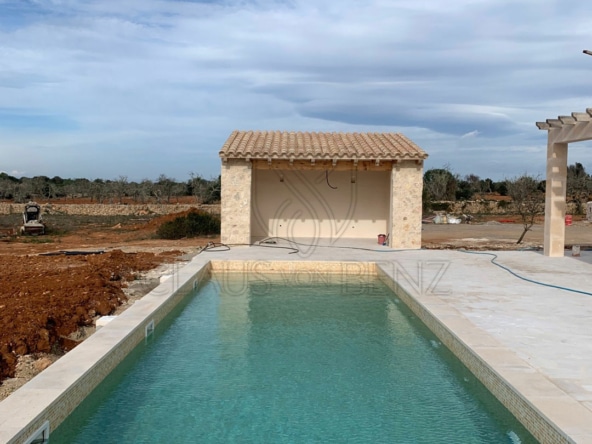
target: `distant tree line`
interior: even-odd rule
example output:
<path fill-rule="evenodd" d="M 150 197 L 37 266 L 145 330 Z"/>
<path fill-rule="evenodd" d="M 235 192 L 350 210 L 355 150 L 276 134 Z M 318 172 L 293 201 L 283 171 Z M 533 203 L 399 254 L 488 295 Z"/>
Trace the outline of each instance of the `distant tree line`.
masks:
<path fill-rule="evenodd" d="M 423 201 L 424 211 L 437 210 L 441 201 L 472 200 L 479 198 L 485 198 L 490 195 L 508 196 L 511 201 L 514 213 L 519 216 L 523 230 L 517 242 L 519 245 L 523 240 L 526 234 L 533 226 L 537 217 L 544 214 L 544 207 L 546 182 L 537 177 L 526 174 L 494 183 L 490 178 L 484 180 L 473 174 L 462 177 L 452 172 L 447 165 L 444 168 L 427 170 L 424 175 Z M 575 212 L 581 215 L 585 210 L 585 202 L 589 201 L 592 190 L 592 179 L 580 162 L 567 167 L 566 200 L 575 203 Z"/>
<path fill-rule="evenodd" d="M 495 181 L 489 178 L 483 179 L 476 175 L 470 174 L 463 177 L 452 172 L 448 165 L 441 168 L 427 170 L 424 175 L 424 183 L 423 196 L 425 209 L 429 209 L 432 203 L 442 201 L 452 201 L 475 200 L 481 198 L 485 198 L 489 195 L 509 196 L 512 201 L 516 201 L 516 184 L 526 185 L 527 181 L 530 198 L 535 200 L 544 199 L 546 181 L 534 176 L 524 174 L 518 177 Z M 585 213 L 585 203 L 590 200 L 592 192 L 592 178 L 581 163 L 576 163 L 567 167 L 567 187 L 566 198 L 568 202 L 575 202 L 577 214 Z"/>
<path fill-rule="evenodd" d="M 135 203 L 174 203 L 177 198 L 184 196 L 193 196 L 196 203 L 209 204 L 219 202 L 221 189 L 220 178 L 212 179 L 206 179 L 192 172 L 188 181 L 181 182 L 162 174 L 155 180 L 145 179 L 139 182 L 128 180 L 127 176 L 120 176 L 111 180 L 98 179 L 92 180 L 83 178 L 69 179 L 64 179 L 58 176 L 50 178 L 46 176 L 25 177 L 17 178 L 5 173 L 0 173 L 0 200 L 11 200 L 18 203 L 39 199 L 48 200 L 60 198 L 65 199 L 88 199 L 92 202 L 99 203 L 122 203 L 131 201 Z"/>
<path fill-rule="evenodd" d="M 494 194 L 504 196 L 508 196 L 508 180 L 494 181 L 490 178 L 482 179 L 478 176 L 473 174 L 469 174 L 462 177 L 458 174 L 453 173 L 448 165 L 442 168 L 427 170 L 424 175 L 424 200 L 431 201 L 444 201 L 473 200 L 483 195 Z"/>

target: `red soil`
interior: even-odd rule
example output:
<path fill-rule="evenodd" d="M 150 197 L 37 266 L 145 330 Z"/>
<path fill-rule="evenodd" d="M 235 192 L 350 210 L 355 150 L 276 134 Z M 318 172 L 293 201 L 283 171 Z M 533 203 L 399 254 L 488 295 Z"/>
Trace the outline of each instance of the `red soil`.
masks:
<path fill-rule="evenodd" d="M 80 328 L 92 325 L 97 317 L 113 313 L 126 299 L 123 289 L 138 273 L 154 268 L 164 262 L 172 262 L 184 252 L 193 251 L 210 241 L 218 241 L 220 238 L 168 240 L 155 239 L 154 234 L 159 224 L 180 215 L 176 214 L 157 218 L 148 223 L 121 227 L 86 227 L 65 235 L 50 235 L 35 237 L 0 237 L 0 384 L 6 377 L 14 377 L 18 356 L 37 353 L 61 353 L 74 347 L 78 343 L 71 339 Z M 104 254 L 82 255 L 42 255 L 49 252 L 101 250 Z"/>

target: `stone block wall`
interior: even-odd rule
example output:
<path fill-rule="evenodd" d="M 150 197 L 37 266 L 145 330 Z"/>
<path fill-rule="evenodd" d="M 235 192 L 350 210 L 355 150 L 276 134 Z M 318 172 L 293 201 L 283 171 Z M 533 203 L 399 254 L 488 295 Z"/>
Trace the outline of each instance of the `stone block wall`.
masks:
<path fill-rule="evenodd" d="M 456 215 L 464 214 L 469 215 L 477 215 L 481 214 L 486 215 L 513 215 L 517 214 L 514 205 L 508 201 L 499 201 L 477 200 L 475 201 L 449 201 L 435 202 L 435 208 Z M 567 214 L 577 214 L 575 202 L 569 202 L 567 205 Z M 427 213 L 433 213 L 433 211 Z"/>
<path fill-rule="evenodd" d="M 221 178 L 221 242 L 227 244 L 251 244 L 251 199 L 252 177 L 252 167 L 250 162 L 240 159 L 229 159 L 222 165 Z"/>
<path fill-rule="evenodd" d="M 138 216 L 161 215 L 183 212 L 193 208 L 199 209 L 214 214 L 220 214 L 220 205 L 178 204 L 135 204 L 131 205 L 123 204 L 79 204 L 47 203 L 41 205 L 43 215 L 60 214 L 98 216 Z M 5 203 L 3 201 L 0 205 L 0 215 L 19 214 L 23 212 L 24 204 Z"/>
<path fill-rule="evenodd" d="M 393 165 L 391 177 L 391 203 L 390 216 L 391 220 L 390 245 L 392 248 L 403 249 L 421 249 L 421 241 L 422 198 L 423 182 L 423 165 L 414 161 L 400 161 Z"/>

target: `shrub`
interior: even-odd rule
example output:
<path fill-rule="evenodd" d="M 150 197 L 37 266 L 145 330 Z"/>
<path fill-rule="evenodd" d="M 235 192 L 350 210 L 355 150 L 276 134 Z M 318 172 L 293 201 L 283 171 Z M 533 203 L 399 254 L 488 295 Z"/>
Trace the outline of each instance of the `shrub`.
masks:
<path fill-rule="evenodd" d="M 220 220 L 217 216 L 201 211 L 193 211 L 184 216 L 180 216 L 171 221 L 163 223 L 157 230 L 157 237 L 165 239 L 178 239 L 188 237 L 204 236 L 214 234 L 220 234 Z"/>

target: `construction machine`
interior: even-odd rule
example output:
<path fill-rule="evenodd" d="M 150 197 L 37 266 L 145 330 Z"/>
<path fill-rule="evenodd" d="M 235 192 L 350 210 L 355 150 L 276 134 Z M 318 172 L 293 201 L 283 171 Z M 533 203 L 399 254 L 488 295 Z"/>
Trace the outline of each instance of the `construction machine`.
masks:
<path fill-rule="evenodd" d="M 23 225 L 20 229 L 21 236 L 27 234 L 33 235 L 45 234 L 45 225 L 42 219 L 41 210 L 40 205 L 35 202 L 29 201 L 25 206 L 23 213 Z"/>

